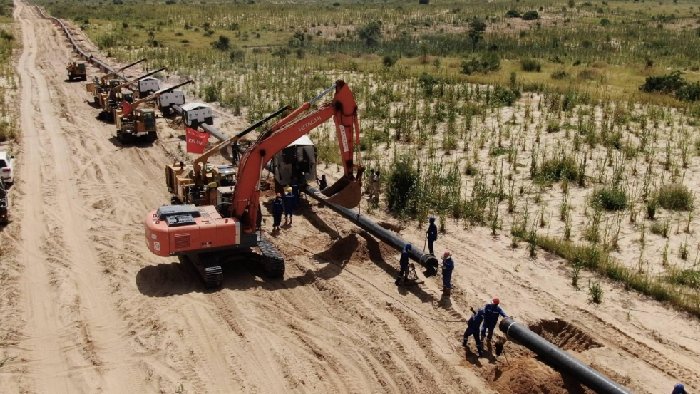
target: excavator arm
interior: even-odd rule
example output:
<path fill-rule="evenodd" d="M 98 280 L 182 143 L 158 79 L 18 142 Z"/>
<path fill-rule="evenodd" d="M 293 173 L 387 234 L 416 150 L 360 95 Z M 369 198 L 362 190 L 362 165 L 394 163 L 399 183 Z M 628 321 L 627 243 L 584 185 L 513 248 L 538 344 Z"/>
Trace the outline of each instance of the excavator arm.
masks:
<path fill-rule="evenodd" d="M 195 82 L 191 80 L 189 80 L 184 82 L 168 88 L 165 88 L 155 92 L 148 96 L 134 101 L 134 102 L 129 105 L 124 105 L 122 102 L 123 108 L 123 116 L 129 116 L 133 110 L 143 103 L 155 100 L 161 95 L 165 93 L 169 92 L 180 87 Z"/>
<path fill-rule="evenodd" d="M 359 171 L 357 177 L 353 174 L 355 145 L 359 142 L 359 122 L 357 114 L 357 106 L 350 88 L 344 81 L 339 80 L 334 85 L 312 100 L 304 104 L 274 125 L 270 131 L 261 135 L 258 139 L 243 156 L 240 162 L 236 185 L 232 200 L 232 216 L 240 218 L 247 225 L 244 231 L 254 231 L 258 216 L 260 192 L 259 184 L 263 166 L 277 153 L 296 140 L 333 117 L 344 169 L 344 179 L 357 183 L 360 177 Z M 336 90 L 332 101 L 307 114 L 302 116 L 322 95 L 333 90 Z M 356 187 L 358 197 L 360 189 Z"/>

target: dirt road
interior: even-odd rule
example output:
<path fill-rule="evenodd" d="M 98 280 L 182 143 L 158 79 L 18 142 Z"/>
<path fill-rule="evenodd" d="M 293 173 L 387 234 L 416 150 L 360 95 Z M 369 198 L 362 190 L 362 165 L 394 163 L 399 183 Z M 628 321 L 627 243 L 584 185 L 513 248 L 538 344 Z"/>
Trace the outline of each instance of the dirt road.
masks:
<path fill-rule="evenodd" d="M 664 392 L 677 380 L 700 389 L 700 327 L 696 321 L 608 285 L 603 307 L 588 306 L 585 295 L 570 288 L 565 271 L 555 259 L 528 260 L 523 249 L 512 251 L 505 239 L 493 239 L 483 232 L 455 230 L 438 241 L 454 251 L 457 261 L 456 290 L 451 305 L 440 301 L 440 286 L 432 277 L 420 286 L 397 290 L 392 278 L 396 271 L 396 254 L 327 210 L 312 205 L 274 240 L 288 260 L 284 281 L 265 281 L 250 267 L 235 267 L 227 270 L 222 291 L 206 293 L 192 268 L 173 259 L 156 258 L 144 248 L 142 223 L 144 212 L 169 200 L 162 179 L 162 166 L 169 161 L 162 139 L 151 147 L 123 147 L 113 142 L 113 126 L 96 120 L 97 111 L 88 105 L 83 83 L 65 83 L 65 65 L 73 56 L 62 34 L 32 8 L 18 1 L 15 16 L 21 28 L 23 47 L 17 68 L 21 84 L 20 103 L 22 135 L 17 184 L 13 190 L 17 213 L 2 235 L 3 251 L 0 273 L 0 386 L 3 392 L 73 393 L 78 392 L 423 392 L 531 392 L 533 386 L 554 392 L 579 391 L 516 345 L 509 344 L 510 363 L 492 356 L 479 360 L 459 347 L 468 305 L 477 306 L 498 291 L 508 312 L 527 322 L 560 317 L 572 324 L 548 325 L 562 345 L 640 392 Z M 417 244 L 423 243 L 419 229 L 407 229 L 403 233 Z"/>

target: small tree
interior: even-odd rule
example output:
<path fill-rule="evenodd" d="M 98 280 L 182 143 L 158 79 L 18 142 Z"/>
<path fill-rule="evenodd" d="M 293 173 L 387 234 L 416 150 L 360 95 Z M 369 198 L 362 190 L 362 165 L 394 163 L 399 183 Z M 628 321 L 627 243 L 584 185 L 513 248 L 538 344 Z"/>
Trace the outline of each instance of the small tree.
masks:
<path fill-rule="evenodd" d="M 212 42 L 212 47 L 218 50 L 224 51 L 228 51 L 230 47 L 230 40 L 227 36 L 220 35 L 217 41 Z"/>
<path fill-rule="evenodd" d="M 360 39 L 364 41 L 367 46 L 376 46 L 379 42 L 381 38 L 382 34 L 381 29 L 381 21 L 371 21 L 365 25 L 360 28 L 357 32 Z"/>
<path fill-rule="evenodd" d="M 481 40 L 486 29 L 486 23 L 482 20 L 478 18 L 475 18 L 470 21 L 469 26 L 468 36 L 472 44 L 473 49 L 476 49 L 477 44 Z"/>

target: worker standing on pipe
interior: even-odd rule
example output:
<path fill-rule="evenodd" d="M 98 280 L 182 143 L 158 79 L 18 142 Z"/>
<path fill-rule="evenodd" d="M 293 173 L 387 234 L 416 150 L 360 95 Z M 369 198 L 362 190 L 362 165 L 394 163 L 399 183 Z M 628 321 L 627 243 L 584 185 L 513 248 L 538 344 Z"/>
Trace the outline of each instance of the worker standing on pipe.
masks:
<path fill-rule="evenodd" d="M 284 206 L 281 195 L 280 193 L 277 193 L 275 198 L 272 203 L 273 225 L 273 230 L 280 230 L 280 226 L 282 217 L 284 210 Z"/>
<path fill-rule="evenodd" d="M 451 278 L 454 267 L 454 263 L 449 251 L 445 251 L 442 257 L 442 268 L 443 290 L 443 294 L 448 295 L 451 293 Z"/>
<path fill-rule="evenodd" d="M 434 255 L 434 251 L 433 247 L 434 241 L 437 241 L 438 231 L 437 227 L 435 224 L 435 217 L 430 215 L 429 220 L 429 225 L 426 233 L 428 248 L 430 254 Z"/>
<path fill-rule="evenodd" d="M 470 318 L 467 323 L 467 327 L 463 335 L 463 339 L 462 346 L 466 348 L 468 345 L 468 340 L 469 336 L 473 336 L 475 340 L 477 346 L 478 356 L 481 357 L 483 356 L 483 347 L 481 339 L 479 336 L 479 328 L 482 323 L 484 319 L 484 310 L 480 308 L 477 312 L 471 307 L 473 314 Z"/>
<path fill-rule="evenodd" d="M 407 243 L 404 247 L 403 251 L 401 252 L 400 263 L 400 271 L 397 278 L 395 282 L 396 285 L 403 285 L 407 278 L 409 270 L 409 254 L 412 248 L 411 244 Z"/>
<path fill-rule="evenodd" d="M 673 394 L 687 394 L 687 393 L 684 388 L 684 385 L 681 383 L 679 383 L 674 386 L 672 393 Z"/>
<path fill-rule="evenodd" d="M 491 304 L 485 305 L 484 310 L 484 320 L 483 325 L 481 331 L 481 335 L 482 341 L 486 335 L 488 330 L 488 336 L 487 338 L 489 342 L 492 340 L 493 332 L 496 325 L 498 321 L 499 316 L 506 318 L 508 317 L 499 305 L 500 301 L 498 297 L 494 297 Z"/>

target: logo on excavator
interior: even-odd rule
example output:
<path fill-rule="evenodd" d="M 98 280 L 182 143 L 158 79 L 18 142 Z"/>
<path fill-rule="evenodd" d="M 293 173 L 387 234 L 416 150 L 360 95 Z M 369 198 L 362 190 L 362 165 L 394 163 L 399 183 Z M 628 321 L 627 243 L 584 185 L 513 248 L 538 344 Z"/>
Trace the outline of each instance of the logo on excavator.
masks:
<path fill-rule="evenodd" d="M 320 115 L 318 115 L 299 126 L 299 129 L 308 130 L 312 128 L 322 120 Z"/>
<path fill-rule="evenodd" d="M 338 125 L 339 129 L 343 148 L 343 152 L 348 152 L 349 149 L 348 144 L 347 134 L 344 125 Z"/>

